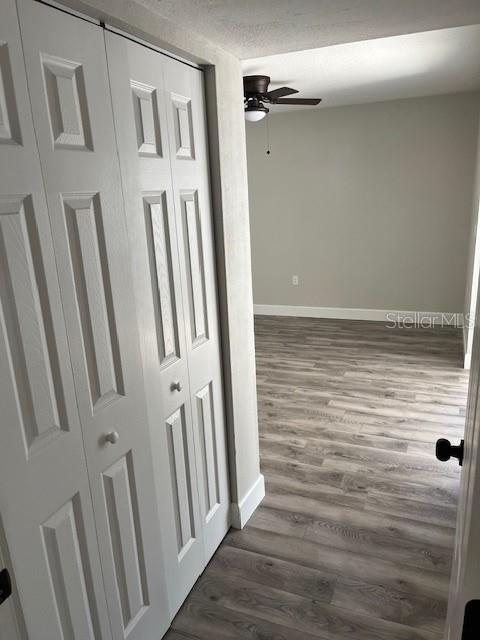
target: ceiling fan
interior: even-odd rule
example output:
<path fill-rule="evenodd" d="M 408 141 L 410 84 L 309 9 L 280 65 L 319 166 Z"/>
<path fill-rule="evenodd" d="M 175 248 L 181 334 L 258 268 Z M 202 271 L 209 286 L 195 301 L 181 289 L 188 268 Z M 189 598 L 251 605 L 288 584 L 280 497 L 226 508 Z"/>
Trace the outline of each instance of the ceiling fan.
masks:
<path fill-rule="evenodd" d="M 298 93 L 298 90 L 287 87 L 283 87 L 269 91 L 270 77 L 262 75 L 243 76 L 244 93 L 245 115 L 246 120 L 253 122 L 261 120 L 268 114 L 269 110 L 263 103 L 285 105 L 317 105 L 321 102 L 321 98 L 284 98 L 288 96 Z"/>

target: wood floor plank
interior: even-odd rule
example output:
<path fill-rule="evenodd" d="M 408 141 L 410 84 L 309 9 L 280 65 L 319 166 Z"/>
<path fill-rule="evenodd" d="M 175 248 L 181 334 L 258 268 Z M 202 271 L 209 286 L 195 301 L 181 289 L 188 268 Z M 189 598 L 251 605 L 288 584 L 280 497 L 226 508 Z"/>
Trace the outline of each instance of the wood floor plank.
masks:
<path fill-rule="evenodd" d="M 292 536 L 257 528 L 251 525 L 242 531 L 231 530 L 224 542 L 225 544 L 286 560 L 305 567 L 317 569 L 326 575 L 337 574 L 354 578 L 369 584 L 380 585 L 387 589 L 414 595 L 423 595 L 435 600 L 444 600 L 448 591 L 449 576 L 405 565 L 401 565 L 390 559 L 378 556 L 373 563 L 371 557 L 351 550 L 347 551 L 325 546 L 315 541 L 296 539 Z"/>
<path fill-rule="evenodd" d="M 432 480 L 413 476 L 403 479 L 396 477 L 385 477 L 369 474 L 363 469 L 355 473 L 344 473 L 342 487 L 346 493 L 367 494 L 383 493 L 393 497 L 399 497 L 425 504 L 445 505 L 457 507 L 458 477 L 445 477 L 440 474 L 435 474 Z M 416 508 L 411 512 L 417 513 Z M 323 470 L 328 473 L 328 468 Z"/>
<path fill-rule="evenodd" d="M 365 505 L 366 511 L 392 515 L 401 518 L 437 525 L 443 528 L 449 528 L 454 529 L 456 524 L 456 505 L 443 505 L 423 502 L 423 503 L 403 497 L 395 496 L 388 494 L 376 492 L 369 492 Z"/>
<path fill-rule="evenodd" d="M 277 621 L 265 620 L 256 616 L 252 611 L 247 613 L 222 607 L 218 602 L 207 602 L 191 597 L 187 601 L 175 619 L 174 626 L 183 631 L 192 631 L 199 640 L 318 640 L 320 636 L 309 634 L 291 627 L 280 625 Z"/>
<path fill-rule="evenodd" d="M 188 634 L 182 633 L 173 629 L 170 629 L 167 633 L 164 638 L 164 640 L 202 640 L 202 638 L 196 635 L 194 636 L 190 634 Z"/>
<path fill-rule="evenodd" d="M 268 473 L 265 477 L 267 488 L 267 497 L 262 504 L 262 508 L 280 505 L 282 512 L 281 518 L 285 517 L 284 510 L 291 511 L 297 515 L 302 511 L 304 516 L 308 516 L 310 520 L 315 515 L 310 512 L 306 513 L 313 501 L 318 508 L 323 512 L 322 505 L 339 506 L 352 509 L 363 507 L 368 495 L 365 495 L 363 501 L 361 496 L 323 485 L 313 485 L 299 482 L 293 478 L 289 479 Z M 293 509 L 292 499 L 294 503 L 296 498 L 303 498 L 298 503 L 298 509 Z M 287 496 L 287 500 L 283 500 L 284 496 Z M 315 513 L 319 513 L 316 507 Z"/>
<path fill-rule="evenodd" d="M 328 459 L 351 461 L 363 465 L 374 465 L 380 462 L 384 465 L 401 468 L 408 468 L 410 472 L 414 470 L 423 474 L 434 473 L 438 472 L 444 475 L 460 476 L 460 467 L 452 465 L 447 466 L 435 458 L 433 447 L 425 447 L 421 454 L 411 453 L 409 449 L 405 452 L 401 452 L 385 450 L 381 452 L 377 449 L 354 444 L 327 443 L 319 439 L 314 445 L 305 448 L 305 453 L 299 452 L 298 457 L 301 461 L 306 456 Z"/>
<path fill-rule="evenodd" d="M 442 629 L 446 606 L 445 598 L 433 598 L 418 594 L 408 593 L 402 590 L 347 576 L 341 572 L 335 573 L 326 569 L 320 570 L 240 548 L 224 545 L 213 560 L 213 566 L 223 570 L 226 574 L 269 586 L 317 600 L 378 617 L 379 613 L 379 602 L 381 602 L 381 618 L 387 620 L 440 633 Z"/>
<path fill-rule="evenodd" d="M 295 538 L 303 539 L 305 535 L 307 528 L 313 521 L 311 516 L 273 509 L 267 509 L 260 505 L 249 521 L 250 526 L 262 529 L 268 532 L 273 531 Z M 298 541 L 293 542 L 298 543 Z"/>
<path fill-rule="evenodd" d="M 446 612 L 460 472 L 455 462 L 439 463 L 434 456 L 435 439 L 443 436 L 455 441 L 462 439 L 469 376 L 462 368 L 462 333 L 454 329 L 389 328 L 381 323 L 303 318 L 258 317 L 255 323 L 261 468 L 266 480 L 266 497 L 243 531 L 230 531 L 174 621 L 170 640 L 441 640 Z"/>
<path fill-rule="evenodd" d="M 334 470 L 329 469 L 325 469 L 321 466 L 310 465 L 294 461 L 285 461 L 270 457 L 264 452 L 261 458 L 261 467 L 262 471 L 266 476 L 270 476 L 298 482 L 302 486 L 308 487 L 312 486 L 323 491 L 332 490 L 336 492 L 343 490 L 344 480 L 344 474 Z"/>
<path fill-rule="evenodd" d="M 398 623 L 408 627 L 425 630 L 441 635 L 444 628 L 444 621 L 447 610 L 447 598 L 435 599 L 420 594 L 391 589 L 381 585 L 367 583 L 363 580 L 342 576 L 338 579 L 331 604 L 335 606 L 367 615 L 375 619 L 379 617 L 385 620 Z"/>
<path fill-rule="evenodd" d="M 258 585 L 264 585 L 327 603 L 331 602 L 336 584 L 336 578 L 334 574 L 327 575 L 314 568 L 302 566 L 292 562 L 228 545 L 224 545 L 214 557 L 211 563 L 211 567 L 233 578 L 246 579 L 254 582 Z"/>
<path fill-rule="evenodd" d="M 379 478 L 386 478 L 397 479 L 401 481 L 411 479 L 433 486 L 436 478 L 440 481 L 445 477 L 457 480 L 457 487 L 459 483 L 460 475 L 455 468 L 444 472 L 439 464 L 428 462 L 426 466 L 423 461 L 419 460 L 419 456 L 411 457 L 407 457 L 395 464 L 389 463 L 380 459 L 376 462 L 356 459 L 352 456 L 350 457 L 324 458 L 322 464 L 325 469 L 331 469 L 345 473 L 358 471 L 362 470 L 372 476 Z M 322 459 L 320 455 L 318 459 Z"/>
<path fill-rule="evenodd" d="M 276 423 L 268 427 L 263 426 L 260 430 L 260 439 L 281 442 L 288 444 L 296 444 L 294 440 L 298 440 L 298 446 L 304 446 L 315 444 L 332 442 L 336 443 L 349 444 L 360 446 L 364 446 L 376 449 L 382 449 L 400 452 L 407 452 L 408 448 L 411 443 L 407 440 L 388 437 L 381 435 L 371 435 L 364 433 L 359 433 L 360 427 L 356 426 L 352 431 L 338 430 L 328 427 L 297 427 L 293 424 L 285 425 Z"/>
<path fill-rule="evenodd" d="M 384 555 L 399 563 L 448 574 L 450 570 L 451 554 L 454 534 L 450 528 L 430 525 L 425 526 L 420 522 L 371 512 L 355 511 L 341 504 L 331 513 L 333 504 L 328 504 L 284 492 L 280 494 L 268 494 L 255 525 L 264 529 L 275 522 L 279 530 L 286 518 L 301 520 L 302 527 L 291 528 L 292 534 L 311 540 L 336 549 L 351 550 L 374 557 Z M 308 516 L 303 512 L 310 510 L 315 513 Z M 323 516 L 322 511 L 328 512 Z"/>
<path fill-rule="evenodd" d="M 418 425 L 410 423 L 411 424 L 389 426 L 384 424 L 380 426 L 376 425 L 363 424 L 360 426 L 359 433 L 369 435 L 376 435 L 388 438 L 402 439 L 416 444 L 421 443 L 427 443 L 430 447 L 430 454 L 434 451 L 434 447 L 439 431 L 438 426 L 434 425 Z M 453 439 L 461 437 L 463 430 L 456 427 L 447 427 L 443 426 L 441 432 L 445 437 Z"/>
<path fill-rule="evenodd" d="M 357 640 L 433 640 L 438 638 L 437 634 L 387 621 L 357 613 L 351 610 L 323 603 L 314 599 L 297 595 L 272 587 L 261 586 L 251 581 L 230 576 L 213 568 L 199 580 L 191 594 L 192 599 L 204 602 L 214 602 L 228 609 L 246 614 L 253 610 L 260 619 L 280 624 L 326 640 L 337 640 L 349 633 Z"/>
<path fill-rule="evenodd" d="M 371 531 L 384 536 L 389 540 L 391 536 L 397 539 L 402 539 L 429 543 L 449 549 L 453 541 L 453 534 L 449 527 L 442 526 L 413 517 L 419 507 L 425 508 L 417 503 L 412 509 L 411 517 L 399 516 L 383 513 L 368 513 L 363 509 L 359 510 L 345 505 L 340 502 L 320 500 L 313 494 L 314 498 L 308 490 L 302 493 L 280 483 L 271 483 L 269 492 L 262 503 L 261 509 L 277 509 L 282 511 L 281 517 L 285 517 L 288 512 L 307 522 L 316 521 L 321 521 L 338 525 L 355 530 L 367 532 Z"/>

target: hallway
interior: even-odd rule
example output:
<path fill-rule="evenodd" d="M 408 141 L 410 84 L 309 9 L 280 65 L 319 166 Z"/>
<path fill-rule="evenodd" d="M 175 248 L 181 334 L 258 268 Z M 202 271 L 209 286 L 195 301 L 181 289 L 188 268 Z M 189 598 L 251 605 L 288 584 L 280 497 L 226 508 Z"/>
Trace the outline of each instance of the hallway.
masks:
<path fill-rule="evenodd" d="M 379 323 L 265 316 L 255 320 L 261 461 L 267 489 L 266 498 L 243 531 L 231 530 L 176 618 L 167 640 L 352 640 L 440 640 L 444 623 L 453 543 L 460 470 L 455 461 L 440 463 L 434 457 L 434 442 L 441 436 L 458 442 L 463 434 L 468 375 L 462 368 L 462 334 L 451 329 L 390 329 Z"/>

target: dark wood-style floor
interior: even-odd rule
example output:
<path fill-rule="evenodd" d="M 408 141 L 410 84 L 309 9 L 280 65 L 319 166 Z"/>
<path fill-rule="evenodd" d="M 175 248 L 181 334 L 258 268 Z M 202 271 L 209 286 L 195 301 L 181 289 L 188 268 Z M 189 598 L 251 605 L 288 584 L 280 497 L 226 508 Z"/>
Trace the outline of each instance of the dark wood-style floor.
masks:
<path fill-rule="evenodd" d="M 379 323 L 310 319 L 260 317 L 256 319 L 257 366 L 262 469 L 267 483 L 267 496 L 243 532 L 231 530 L 174 621 L 169 640 L 440 640 L 443 630 L 454 534 L 459 468 L 454 462 L 438 463 L 434 456 L 434 443 L 439 436 L 459 440 L 463 432 L 468 377 L 461 367 L 462 350 L 461 335 L 452 329 L 390 329 Z"/>

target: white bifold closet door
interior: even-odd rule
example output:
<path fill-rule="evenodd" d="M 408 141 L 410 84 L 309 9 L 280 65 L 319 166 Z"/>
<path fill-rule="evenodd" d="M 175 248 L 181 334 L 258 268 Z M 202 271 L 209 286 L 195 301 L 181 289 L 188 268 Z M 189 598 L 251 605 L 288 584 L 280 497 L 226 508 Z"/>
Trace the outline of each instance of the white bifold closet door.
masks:
<path fill-rule="evenodd" d="M 106 33 L 107 55 L 129 233 L 134 263 L 135 289 L 141 330 L 149 415 L 152 431 L 153 453 L 168 569 L 171 612 L 177 610 L 229 528 L 229 499 L 218 318 L 203 83 L 202 72 L 113 33 Z"/>
<path fill-rule="evenodd" d="M 0 635 L 4 639 L 27 638 L 22 622 L 22 608 L 29 639 L 36 640 L 63 640 L 67 638 L 103 639 L 111 638 L 84 452 L 46 202 L 31 115 L 15 0 L 2 0 L 0 11 L 0 405 L 0 538 L 1 554 L 15 578 L 14 593 L 20 595 L 21 609 L 15 597 L 3 603 L 1 619 L 6 617 L 10 635 L 3 626 Z"/>
<path fill-rule="evenodd" d="M 143 640 L 160 637 L 168 626 L 169 619 L 142 370 L 129 253 L 102 29 L 30 0 L 18 0 L 18 5 L 28 84 L 49 216 L 42 196 L 32 192 L 32 185 L 40 192 L 40 168 L 34 164 L 35 153 L 31 122 L 23 135 L 12 118 L 11 144 L 28 142 L 30 158 L 18 173 L 26 178 L 23 185 L 11 166 L 12 180 L 3 188 L 10 190 L 0 203 L 2 279 L 2 323 L 5 351 L 2 355 L 2 393 L 11 403 L 5 458 L 12 475 L 5 479 L 11 495 L 2 496 L 2 515 L 8 523 L 6 536 L 31 639 L 38 640 L 125 638 Z M 26 110 L 25 86 L 19 104 Z M 16 496 L 23 500 L 20 509 L 13 503 Z"/>
<path fill-rule="evenodd" d="M 31 0 L 2 0 L 0 7 L 0 560 L 11 569 L 15 595 L 2 605 L 0 637 L 43 640 L 150 640 L 160 638 L 229 527 L 229 502 L 219 336 L 202 73 L 80 19 Z"/>

